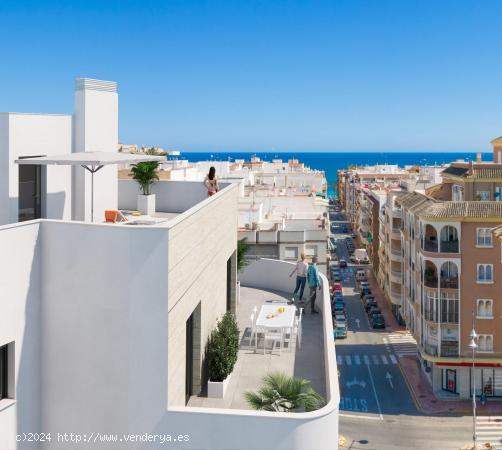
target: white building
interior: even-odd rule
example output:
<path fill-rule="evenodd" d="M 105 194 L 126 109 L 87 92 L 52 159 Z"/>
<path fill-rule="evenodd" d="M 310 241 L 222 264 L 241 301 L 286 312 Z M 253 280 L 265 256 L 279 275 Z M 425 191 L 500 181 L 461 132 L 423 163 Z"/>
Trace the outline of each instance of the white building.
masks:
<path fill-rule="evenodd" d="M 336 449 L 338 440 L 338 385 L 327 279 L 323 278 L 323 290 L 318 301 L 322 344 L 317 357 L 322 361 L 322 380 L 326 401 L 325 407 L 313 412 L 277 413 L 220 407 L 208 408 L 186 406 L 191 396 L 204 395 L 204 371 L 205 343 L 218 318 L 228 309 L 240 315 L 236 285 L 236 254 L 239 184 L 223 183 L 218 194 L 208 198 L 201 182 L 161 181 L 156 184 L 157 208 L 152 225 L 103 224 L 103 208 L 135 209 L 138 188 L 132 180 L 117 180 L 117 168 L 107 167 L 95 177 L 95 223 L 90 222 L 86 205 L 90 196 L 83 170 L 49 166 L 40 176 L 41 209 L 20 207 L 23 188 L 16 174 L 23 170 L 12 163 L 21 156 L 70 152 L 103 146 L 100 151 L 112 150 L 117 131 L 116 96 L 115 85 L 88 80 L 77 82 L 77 106 L 75 116 L 34 116 L 10 114 L 2 115 L 0 162 L 11 189 L 0 194 L 0 205 L 10 205 L 1 222 L 16 222 L 0 227 L 0 369 L 0 449 L 90 449 L 113 448 L 100 440 L 106 435 L 115 437 L 113 449 L 194 449 L 198 448 L 243 449 Z M 246 273 L 242 284 L 281 291 L 287 290 L 291 265 L 283 261 L 257 261 Z M 45 442 L 24 440 L 28 433 L 44 433 Z M 183 438 L 162 443 L 142 436 L 156 436 Z M 80 437 L 80 442 L 64 440 L 65 433 Z M 84 120 L 72 133 L 72 122 Z M 23 218 L 32 220 L 17 222 L 23 208 Z"/>

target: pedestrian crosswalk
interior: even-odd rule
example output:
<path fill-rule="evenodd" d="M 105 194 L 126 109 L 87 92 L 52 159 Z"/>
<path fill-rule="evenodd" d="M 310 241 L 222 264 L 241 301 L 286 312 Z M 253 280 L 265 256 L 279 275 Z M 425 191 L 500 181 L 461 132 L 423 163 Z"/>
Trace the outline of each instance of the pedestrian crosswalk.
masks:
<path fill-rule="evenodd" d="M 486 444 L 490 444 L 492 449 L 502 449 L 502 416 L 476 416 L 476 438 L 478 445 L 482 445 L 488 447 Z"/>
<path fill-rule="evenodd" d="M 393 355 L 384 354 L 360 355 L 337 355 L 337 363 L 339 366 L 344 365 L 348 366 L 357 365 L 393 365 L 398 364 L 397 358 Z"/>
<path fill-rule="evenodd" d="M 384 344 L 389 352 L 395 353 L 398 357 L 405 356 L 417 356 L 417 346 L 415 340 L 410 332 L 406 332 L 402 333 L 399 333 L 391 333 L 383 338 Z"/>

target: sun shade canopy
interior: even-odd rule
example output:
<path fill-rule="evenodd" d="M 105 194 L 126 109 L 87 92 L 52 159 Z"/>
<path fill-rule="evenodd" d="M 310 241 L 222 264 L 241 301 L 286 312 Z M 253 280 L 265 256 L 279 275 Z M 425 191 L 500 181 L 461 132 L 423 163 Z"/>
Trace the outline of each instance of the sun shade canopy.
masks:
<path fill-rule="evenodd" d="M 40 165 L 65 165 L 86 166 L 90 167 L 95 166 L 103 166 L 105 165 L 135 163 L 150 161 L 164 161 L 167 159 L 163 156 L 147 155 L 141 155 L 125 153 L 103 152 L 76 152 L 58 156 L 45 156 L 22 158 L 15 161 L 17 164 Z"/>
<path fill-rule="evenodd" d="M 77 152 L 59 156 L 42 156 L 17 159 L 15 163 L 22 165 L 61 165 L 80 166 L 91 173 L 91 221 L 94 221 L 94 174 L 106 165 L 123 164 L 131 164 L 150 161 L 164 161 L 167 159 L 163 156 L 147 155 L 141 155 L 125 153 L 105 152 Z"/>

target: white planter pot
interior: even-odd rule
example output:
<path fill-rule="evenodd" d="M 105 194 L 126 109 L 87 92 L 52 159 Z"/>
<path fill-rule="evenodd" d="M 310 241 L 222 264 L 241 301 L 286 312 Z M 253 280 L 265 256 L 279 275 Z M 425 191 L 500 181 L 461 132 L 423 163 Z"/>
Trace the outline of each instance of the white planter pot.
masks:
<path fill-rule="evenodd" d="M 155 203 L 156 199 L 155 194 L 151 194 L 149 195 L 138 195 L 137 203 L 138 211 L 143 214 L 148 215 L 153 215 L 155 212 Z"/>
<path fill-rule="evenodd" d="M 209 380 L 208 382 L 207 395 L 208 398 L 219 398 L 223 399 L 230 379 L 231 377 L 231 373 L 224 381 L 220 382 L 214 382 Z"/>

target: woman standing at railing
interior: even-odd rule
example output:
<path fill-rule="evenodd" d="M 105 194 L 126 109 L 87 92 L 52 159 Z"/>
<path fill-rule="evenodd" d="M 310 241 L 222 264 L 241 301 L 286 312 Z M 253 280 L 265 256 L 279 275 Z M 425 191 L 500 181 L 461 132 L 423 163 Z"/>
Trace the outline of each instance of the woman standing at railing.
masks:
<path fill-rule="evenodd" d="M 215 173 L 215 167 L 211 166 L 209 170 L 209 172 L 206 176 L 204 180 L 204 184 L 206 187 L 208 192 L 208 196 L 211 196 L 218 192 L 219 188 L 217 179 Z"/>

